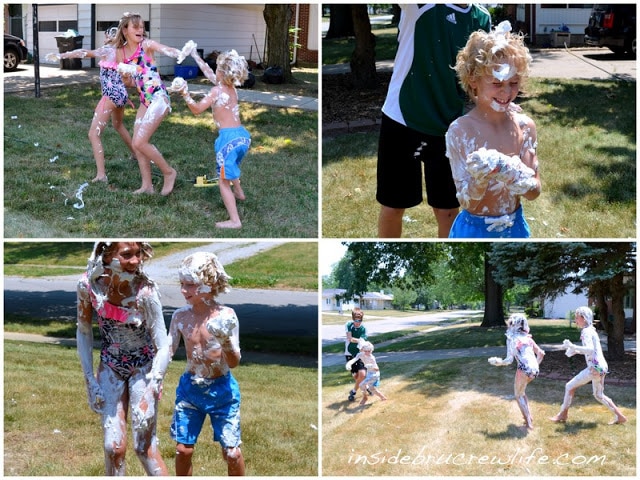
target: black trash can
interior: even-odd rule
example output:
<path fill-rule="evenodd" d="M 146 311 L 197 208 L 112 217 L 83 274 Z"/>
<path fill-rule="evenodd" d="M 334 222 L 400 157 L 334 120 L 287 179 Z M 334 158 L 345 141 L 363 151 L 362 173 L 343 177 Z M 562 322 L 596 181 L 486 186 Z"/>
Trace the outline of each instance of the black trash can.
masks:
<path fill-rule="evenodd" d="M 76 36 L 68 37 L 59 36 L 55 37 L 57 42 L 59 53 L 63 53 L 82 48 L 82 45 L 84 36 L 80 35 Z M 70 70 L 80 70 L 82 67 L 82 59 L 61 59 L 60 64 L 60 68 Z"/>

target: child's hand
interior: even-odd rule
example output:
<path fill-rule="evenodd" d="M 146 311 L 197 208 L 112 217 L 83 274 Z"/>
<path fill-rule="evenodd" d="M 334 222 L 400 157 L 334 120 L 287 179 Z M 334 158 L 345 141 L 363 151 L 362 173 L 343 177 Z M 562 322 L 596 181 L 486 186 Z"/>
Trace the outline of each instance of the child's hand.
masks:
<path fill-rule="evenodd" d="M 233 335 L 233 331 L 237 325 L 237 320 L 235 316 L 230 315 L 225 318 L 217 317 L 208 321 L 206 325 L 207 330 L 210 334 L 218 339 L 223 341 L 227 339 Z"/>
<path fill-rule="evenodd" d="M 61 57 L 58 53 L 50 53 L 46 55 L 45 58 L 48 62 L 56 62 L 60 61 Z"/>
<path fill-rule="evenodd" d="M 182 95 L 188 94 L 188 85 L 184 78 L 180 77 L 175 77 L 171 85 L 167 89 L 168 92 L 173 93 L 179 93 Z"/>
<path fill-rule="evenodd" d="M 186 42 L 179 54 L 177 60 L 178 64 L 182 63 L 187 56 L 193 55 L 194 52 L 197 52 L 197 44 L 191 40 L 187 41 L 189 42 Z"/>
<path fill-rule="evenodd" d="M 502 359 L 498 357 L 490 357 L 487 362 L 494 366 L 498 366 L 501 365 L 502 361 Z"/>
<path fill-rule="evenodd" d="M 566 351 L 565 350 L 565 354 L 567 357 L 571 357 L 577 354 L 575 347 L 576 347 L 570 340 L 566 339 L 563 342 L 563 347 Z"/>
<path fill-rule="evenodd" d="M 88 399 L 89 405 L 92 411 L 96 413 L 101 413 L 104 406 L 105 397 L 100 386 L 94 378 L 87 383 L 87 389 Z"/>

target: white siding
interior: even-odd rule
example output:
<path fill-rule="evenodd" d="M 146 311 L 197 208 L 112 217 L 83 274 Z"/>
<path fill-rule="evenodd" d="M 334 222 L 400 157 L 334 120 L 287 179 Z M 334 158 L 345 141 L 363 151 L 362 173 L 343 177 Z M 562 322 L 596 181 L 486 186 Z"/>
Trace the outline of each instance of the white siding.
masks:
<path fill-rule="evenodd" d="M 584 34 L 584 30 L 588 24 L 591 8 L 567 8 L 563 7 L 555 8 L 543 8 L 539 5 L 536 5 L 536 34 L 548 33 L 554 30 L 559 31 L 563 23 L 569 28 L 571 33 L 576 34 Z"/>
<path fill-rule="evenodd" d="M 221 5 L 193 4 L 187 5 L 165 4 L 152 7 L 151 37 L 166 45 L 180 48 L 189 40 L 196 42 L 205 56 L 215 50 L 222 51 L 234 49 L 248 60 L 258 61 L 263 56 L 266 27 L 263 16 L 264 5 Z M 171 59 L 156 58 L 158 65 L 162 74 L 172 74 L 172 66 L 176 63 Z"/>
<path fill-rule="evenodd" d="M 565 293 L 554 300 L 545 300 L 543 303 L 544 317 L 546 318 L 563 319 L 568 317 L 570 311 L 575 311 L 576 307 L 588 305 L 588 297 L 584 294 Z"/>
<path fill-rule="evenodd" d="M 180 48 L 189 40 L 195 41 L 206 56 L 214 50 L 222 51 L 235 49 L 248 60 L 260 61 L 264 56 L 266 27 L 263 16 L 264 4 L 162 4 L 107 4 L 95 3 L 96 22 L 107 21 L 117 23 L 125 11 L 140 13 L 145 20 L 150 22 L 150 31 L 148 37 L 165 45 Z M 95 25 L 91 25 L 91 4 L 38 5 L 39 20 L 78 20 L 78 32 L 84 36 L 83 48 L 91 48 L 90 38 Z M 41 62 L 48 53 L 56 53 L 58 49 L 55 37 L 63 32 L 40 33 L 39 41 Z M 27 25 L 25 39 L 30 50 L 33 48 L 32 4 L 23 4 L 23 11 L 27 12 L 25 25 Z M 174 59 L 158 55 L 156 59 L 160 73 L 164 75 L 173 74 Z M 102 46 L 103 31 L 95 31 L 96 47 Z M 83 60 L 83 67 L 90 66 L 90 60 Z"/>

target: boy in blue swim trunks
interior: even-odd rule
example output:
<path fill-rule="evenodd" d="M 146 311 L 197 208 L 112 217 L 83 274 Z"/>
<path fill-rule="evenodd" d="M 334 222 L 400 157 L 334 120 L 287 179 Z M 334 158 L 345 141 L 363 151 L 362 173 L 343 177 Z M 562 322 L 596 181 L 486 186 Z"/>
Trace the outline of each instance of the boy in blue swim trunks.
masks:
<path fill-rule="evenodd" d="M 465 115 L 452 122 L 446 134 L 446 146 L 459 202 L 463 209 L 455 219 L 448 238 L 527 238 L 531 236 L 529 226 L 523 214 L 522 199 L 534 200 L 540 195 L 541 189 L 537 152 L 537 133 L 535 123 L 514 104 L 522 83 L 528 75 L 531 57 L 521 34 L 512 34 L 509 22 L 505 20 L 491 33 L 478 31 L 471 34 L 466 46 L 458 54 L 455 68 L 462 86 L 474 103 L 474 108 Z"/>
<path fill-rule="evenodd" d="M 191 54 L 206 77 L 215 85 L 203 99 L 197 102 L 190 96 L 186 82 L 180 87 L 172 90 L 181 93 L 192 113 L 198 115 L 211 107 L 213 112 L 213 119 L 219 131 L 219 135 L 214 144 L 221 197 L 229 215 L 229 220 L 216 223 L 216 227 L 240 229 L 242 225 L 237 209 L 236 200 L 245 200 L 245 195 L 240 182 L 240 165 L 251 144 L 251 137 L 248 131 L 241 124 L 236 86 L 241 86 L 248 77 L 248 66 L 245 58 L 233 50 L 219 54 L 216 61 L 217 68 L 215 72 L 197 55 L 196 44 L 192 42 Z"/>
<path fill-rule="evenodd" d="M 171 436 L 177 443 L 175 464 L 177 476 L 193 475 L 192 458 L 197 440 L 207 415 L 211 420 L 214 441 L 220 442 L 223 457 L 227 464 L 229 475 L 245 475 L 245 464 L 241 449 L 240 407 L 241 399 L 239 387 L 230 370 L 240 363 L 239 330 L 238 320 L 233 309 L 219 304 L 216 300 L 217 295 L 229 291 L 229 277 L 215 255 L 207 252 L 199 252 L 185 257 L 179 270 L 181 291 L 188 305 L 175 311 L 169 329 L 171 350 L 174 355 L 182 337 L 184 341 L 187 358 L 186 370 L 181 377 L 176 392 L 175 408 L 171 428 Z"/>

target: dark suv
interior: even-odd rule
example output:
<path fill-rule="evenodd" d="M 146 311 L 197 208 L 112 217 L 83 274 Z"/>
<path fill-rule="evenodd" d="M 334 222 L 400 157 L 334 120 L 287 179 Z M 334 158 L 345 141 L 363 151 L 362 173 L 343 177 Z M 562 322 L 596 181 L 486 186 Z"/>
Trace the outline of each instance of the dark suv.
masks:
<path fill-rule="evenodd" d="M 4 33 L 4 71 L 15 71 L 21 63 L 27 60 L 28 51 L 24 41 L 18 37 Z"/>
<path fill-rule="evenodd" d="M 597 4 L 593 6 L 588 25 L 585 29 L 585 44 L 589 46 L 607 47 L 617 54 L 627 54 L 635 57 L 636 53 L 636 6 L 633 2 L 628 4 Z"/>

